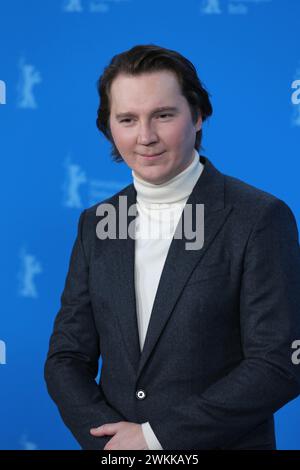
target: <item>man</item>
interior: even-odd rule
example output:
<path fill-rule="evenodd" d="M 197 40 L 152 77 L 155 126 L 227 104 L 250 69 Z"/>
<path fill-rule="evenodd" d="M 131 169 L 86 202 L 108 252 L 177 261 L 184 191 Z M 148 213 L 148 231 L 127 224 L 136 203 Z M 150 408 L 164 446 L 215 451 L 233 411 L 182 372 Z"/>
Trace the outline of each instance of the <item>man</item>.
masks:
<path fill-rule="evenodd" d="M 297 397 L 300 391 L 300 369 L 292 360 L 292 343 L 300 337 L 300 254 L 297 225 L 293 213 L 283 201 L 236 178 L 222 174 L 207 157 L 199 156 L 203 121 L 212 114 L 211 104 L 192 64 L 177 52 L 153 45 L 137 46 L 114 57 L 99 80 L 100 105 L 98 111 L 97 126 L 113 144 L 115 161 L 125 161 L 132 171 L 133 182 L 118 193 L 81 213 L 60 309 L 56 318 L 45 367 L 45 377 L 49 393 L 57 405 L 63 420 L 83 449 L 117 450 L 122 449 L 276 449 L 273 414 L 287 402 Z M 200 247 L 187 249 L 187 237 L 184 231 L 177 237 L 179 227 L 186 222 L 196 228 L 196 237 L 201 235 L 197 207 L 204 207 L 204 239 Z M 125 222 L 128 236 L 104 237 L 103 224 L 111 207 L 115 209 L 117 230 Z M 123 214 L 123 199 L 137 211 Z M 96 384 L 99 356 L 103 357 L 100 382 Z M 160 230 L 160 236 L 153 236 L 149 229 Z M 193 209 L 186 218 L 185 211 L 189 205 Z"/>

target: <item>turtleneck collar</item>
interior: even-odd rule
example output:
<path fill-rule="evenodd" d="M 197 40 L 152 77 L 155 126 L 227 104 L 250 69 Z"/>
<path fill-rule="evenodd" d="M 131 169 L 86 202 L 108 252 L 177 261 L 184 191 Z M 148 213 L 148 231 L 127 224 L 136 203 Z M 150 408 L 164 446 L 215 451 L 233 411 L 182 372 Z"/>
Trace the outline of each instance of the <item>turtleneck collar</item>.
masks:
<path fill-rule="evenodd" d="M 203 170 L 204 166 L 200 160 L 198 151 L 194 148 L 194 158 L 187 168 L 169 180 L 161 184 L 154 184 L 144 180 L 137 176 L 133 169 L 132 171 L 133 183 L 137 193 L 137 202 L 141 202 L 145 204 L 162 204 L 177 203 L 188 197 L 192 191 Z"/>

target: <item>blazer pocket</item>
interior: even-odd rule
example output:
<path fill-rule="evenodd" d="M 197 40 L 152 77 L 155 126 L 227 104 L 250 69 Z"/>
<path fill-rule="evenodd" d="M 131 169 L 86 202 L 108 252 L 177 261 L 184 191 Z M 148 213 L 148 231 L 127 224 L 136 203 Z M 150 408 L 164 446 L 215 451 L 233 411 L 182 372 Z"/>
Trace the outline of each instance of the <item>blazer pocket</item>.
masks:
<path fill-rule="evenodd" d="M 220 263 L 209 264 L 205 264 L 200 262 L 199 266 L 191 273 L 190 279 L 187 283 L 186 286 L 202 281 L 222 276 L 228 276 L 230 273 L 230 260 L 225 261 Z"/>

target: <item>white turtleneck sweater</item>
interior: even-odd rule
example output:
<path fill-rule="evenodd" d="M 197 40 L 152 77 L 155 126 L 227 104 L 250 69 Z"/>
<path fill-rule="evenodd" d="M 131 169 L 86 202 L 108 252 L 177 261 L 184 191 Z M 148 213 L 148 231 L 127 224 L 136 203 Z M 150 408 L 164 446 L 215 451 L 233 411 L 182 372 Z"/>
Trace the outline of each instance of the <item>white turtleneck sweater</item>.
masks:
<path fill-rule="evenodd" d="M 133 183 L 137 193 L 136 204 L 137 208 L 135 250 L 135 286 L 137 314 L 137 319 L 139 331 L 140 347 L 142 351 L 155 297 L 162 271 L 173 236 L 186 202 L 203 170 L 204 166 L 200 161 L 198 152 L 194 148 L 194 158 L 188 167 L 167 182 L 157 185 L 143 180 L 132 170 Z M 149 450 L 163 450 L 152 429 L 149 422 L 142 423 L 142 428 Z"/>

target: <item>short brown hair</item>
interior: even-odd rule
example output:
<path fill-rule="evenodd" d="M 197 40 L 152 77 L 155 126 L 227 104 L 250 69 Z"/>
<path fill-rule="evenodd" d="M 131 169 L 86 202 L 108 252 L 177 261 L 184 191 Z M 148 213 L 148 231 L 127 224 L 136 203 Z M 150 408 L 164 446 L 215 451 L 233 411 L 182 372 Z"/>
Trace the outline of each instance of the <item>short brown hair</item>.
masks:
<path fill-rule="evenodd" d="M 113 80 L 120 74 L 136 76 L 144 73 L 165 70 L 173 71 L 177 76 L 183 96 L 187 99 L 191 112 L 194 124 L 199 116 L 199 109 L 204 122 L 211 115 L 213 110 L 209 98 L 209 94 L 203 86 L 192 63 L 178 52 L 152 44 L 146 45 L 137 45 L 128 50 L 114 56 L 105 68 L 103 73 L 97 82 L 97 86 L 100 102 L 97 113 L 96 126 L 112 144 L 111 155 L 114 161 L 119 162 L 124 161 L 114 143 L 110 128 L 109 117 L 110 119 L 110 90 Z M 202 133 L 202 128 L 196 134 L 195 147 L 198 151 L 201 147 Z"/>

